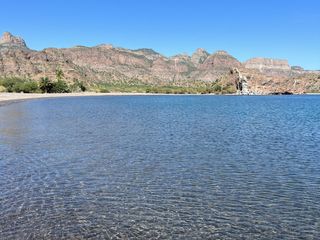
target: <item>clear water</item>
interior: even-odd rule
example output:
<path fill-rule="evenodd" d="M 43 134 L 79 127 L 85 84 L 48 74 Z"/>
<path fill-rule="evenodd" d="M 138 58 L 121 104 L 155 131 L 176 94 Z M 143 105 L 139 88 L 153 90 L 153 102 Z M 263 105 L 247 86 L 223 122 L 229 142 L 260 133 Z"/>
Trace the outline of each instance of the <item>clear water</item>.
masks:
<path fill-rule="evenodd" d="M 104 97 L 66 98 L 27 101 L 0 107 L 0 239 L 202 239 L 320 239 L 320 96 L 270 96 L 266 97 L 208 96 L 109 96 Z"/>

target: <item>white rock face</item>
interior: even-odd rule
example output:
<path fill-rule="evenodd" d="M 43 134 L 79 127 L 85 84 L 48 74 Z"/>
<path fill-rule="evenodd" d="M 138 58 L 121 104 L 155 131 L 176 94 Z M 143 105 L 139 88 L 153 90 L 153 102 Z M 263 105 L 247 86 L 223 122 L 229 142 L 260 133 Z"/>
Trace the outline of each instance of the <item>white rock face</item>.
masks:
<path fill-rule="evenodd" d="M 249 95 L 250 93 L 248 86 L 248 81 L 247 77 L 240 72 L 237 68 L 235 68 L 232 70 L 234 74 L 237 74 L 236 84 L 237 92 L 238 95 Z"/>
<path fill-rule="evenodd" d="M 291 69 L 290 65 L 289 65 L 287 60 L 278 59 L 260 58 L 254 58 L 250 59 L 244 63 L 245 68 L 253 69 L 257 69 L 261 71 L 268 70 L 273 70 L 290 71 Z"/>

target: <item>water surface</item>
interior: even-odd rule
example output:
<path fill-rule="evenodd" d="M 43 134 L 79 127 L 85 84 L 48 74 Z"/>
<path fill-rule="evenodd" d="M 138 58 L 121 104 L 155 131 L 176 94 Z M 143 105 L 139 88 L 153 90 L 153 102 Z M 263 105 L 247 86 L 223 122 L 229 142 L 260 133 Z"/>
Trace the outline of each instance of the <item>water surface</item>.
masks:
<path fill-rule="evenodd" d="M 108 96 L 104 97 L 84 97 L 36 100 L 22 102 L 0 107 L 0 239 L 217 239 L 320 239 L 320 96 L 269 96 L 263 97 L 237 96 Z"/>

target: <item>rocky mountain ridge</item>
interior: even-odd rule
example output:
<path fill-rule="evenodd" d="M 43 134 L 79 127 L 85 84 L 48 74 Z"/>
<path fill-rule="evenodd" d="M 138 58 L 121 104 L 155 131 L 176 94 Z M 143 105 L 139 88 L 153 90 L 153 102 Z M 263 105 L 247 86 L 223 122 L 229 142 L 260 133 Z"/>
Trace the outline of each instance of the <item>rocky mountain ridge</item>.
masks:
<path fill-rule="evenodd" d="M 280 92 L 286 92 L 299 93 L 315 91 L 320 91 L 320 71 L 306 71 L 299 67 L 290 67 L 287 60 L 281 60 L 261 58 L 254 58 L 242 63 L 225 51 L 220 51 L 210 54 L 202 48 L 198 49 L 190 56 L 182 54 L 171 57 L 167 57 L 150 49 L 141 49 L 133 50 L 115 47 L 109 44 L 103 44 L 93 47 L 78 46 L 70 48 L 48 48 L 38 51 L 29 49 L 24 40 L 9 33 L 5 32 L 0 40 L 0 77 L 19 77 L 37 79 L 44 77 L 54 78 L 57 69 L 61 69 L 67 81 L 81 80 L 90 85 L 103 82 L 108 83 L 123 83 L 138 82 L 155 85 L 189 85 L 201 83 L 218 82 L 225 85 L 232 85 L 236 88 L 239 75 L 246 80 L 246 93 L 255 93 L 264 94 Z"/>

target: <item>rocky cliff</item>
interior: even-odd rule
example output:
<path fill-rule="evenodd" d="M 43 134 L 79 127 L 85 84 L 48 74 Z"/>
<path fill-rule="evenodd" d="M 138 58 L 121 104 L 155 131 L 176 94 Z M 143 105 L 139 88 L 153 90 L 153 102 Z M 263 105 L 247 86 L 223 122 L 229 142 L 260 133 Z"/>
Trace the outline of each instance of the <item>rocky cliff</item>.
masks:
<path fill-rule="evenodd" d="M 235 74 L 232 70 L 236 68 L 238 73 L 245 82 L 246 93 L 260 93 L 264 94 L 281 91 L 291 91 L 295 93 L 319 90 L 320 72 L 309 72 L 297 67 L 291 68 L 286 60 L 279 60 L 259 58 L 250 59 L 243 64 L 225 51 L 220 51 L 210 54 L 203 49 L 197 49 L 192 56 L 181 54 L 171 57 L 167 57 L 150 49 L 141 49 L 133 50 L 115 47 L 109 44 L 103 44 L 93 47 L 75 46 L 77 47 L 59 49 L 55 48 L 49 48 L 39 51 L 29 49 L 23 39 L 6 32 L 0 40 L 0 77 L 10 77 L 14 76 L 26 78 L 39 79 L 46 76 L 54 79 L 56 69 L 61 69 L 67 81 L 82 80 L 89 85 L 101 82 L 116 83 L 133 82 L 139 82 L 157 85 L 175 85 L 196 84 L 200 82 L 220 82 L 224 84 L 234 84 L 236 90 Z"/>
<path fill-rule="evenodd" d="M 278 59 L 260 58 L 252 58 L 245 62 L 244 65 L 245 68 L 253 69 L 257 69 L 263 72 L 264 71 L 274 71 L 278 70 L 283 71 L 290 71 L 291 69 L 287 60 Z"/>

